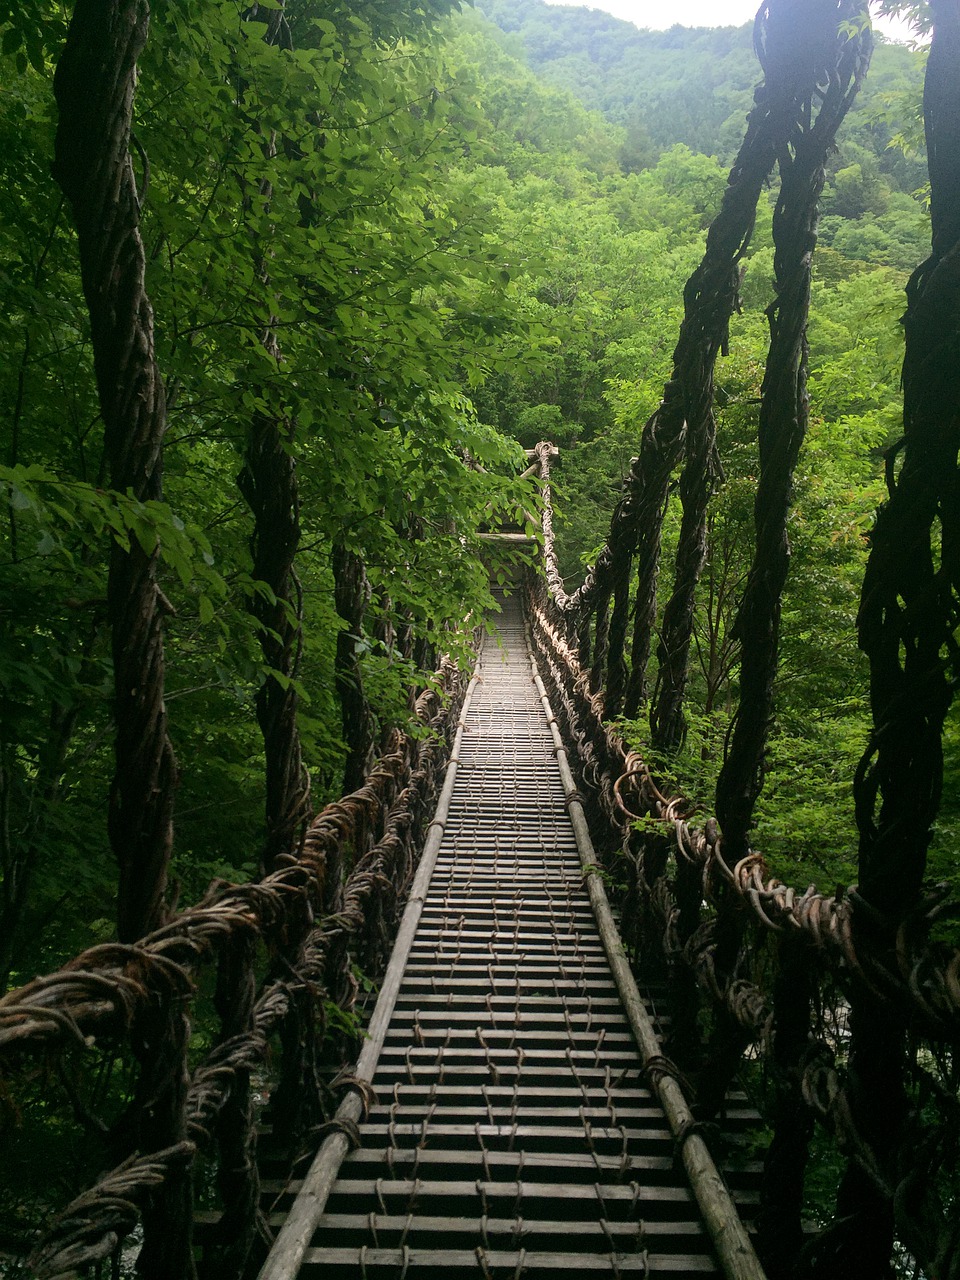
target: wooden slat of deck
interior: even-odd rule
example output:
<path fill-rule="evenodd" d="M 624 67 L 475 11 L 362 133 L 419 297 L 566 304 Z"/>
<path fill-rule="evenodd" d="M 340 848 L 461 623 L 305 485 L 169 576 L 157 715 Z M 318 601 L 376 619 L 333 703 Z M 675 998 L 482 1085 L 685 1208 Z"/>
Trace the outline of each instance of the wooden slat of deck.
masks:
<path fill-rule="evenodd" d="M 532 682 L 516 613 L 503 622 L 505 653 L 488 643 L 458 751 L 458 770 L 440 848 L 372 1082 L 379 1098 L 362 1129 L 362 1149 L 346 1156 L 300 1273 L 327 1277 L 402 1274 L 410 1280 L 450 1280 L 457 1275 L 573 1274 L 584 1276 L 716 1274 L 716 1266 L 693 1196 L 677 1168 L 669 1125 L 646 1080 L 589 903 L 548 726 Z"/>

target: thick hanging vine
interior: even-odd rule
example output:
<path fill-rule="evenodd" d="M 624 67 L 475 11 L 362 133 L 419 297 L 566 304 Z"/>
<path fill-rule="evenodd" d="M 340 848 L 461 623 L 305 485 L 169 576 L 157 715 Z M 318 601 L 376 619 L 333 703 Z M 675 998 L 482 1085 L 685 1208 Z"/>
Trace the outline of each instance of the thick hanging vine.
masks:
<path fill-rule="evenodd" d="M 130 148 L 136 64 L 147 38 L 150 10 L 145 0 L 77 0 L 54 82 L 59 113 L 54 172 L 70 203 L 76 223 L 84 293 L 89 309 L 95 368 L 112 488 L 145 502 L 162 497 L 162 445 L 166 427 L 166 398 L 155 356 L 153 312 L 145 288 L 145 254 L 139 228 L 141 206 Z M 157 584 L 157 551 L 132 537 L 128 547 L 115 542 L 111 548 L 108 594 L 113 644 L 116 761 L 109 812 L 110 841 L 119 866 L 118 926 L 121 939 L 130 942 L 161 924 L 172 843 L 172 807 L 177 768 L 168 734 L 164 692 L 163 618 L 168 606 Z"/>

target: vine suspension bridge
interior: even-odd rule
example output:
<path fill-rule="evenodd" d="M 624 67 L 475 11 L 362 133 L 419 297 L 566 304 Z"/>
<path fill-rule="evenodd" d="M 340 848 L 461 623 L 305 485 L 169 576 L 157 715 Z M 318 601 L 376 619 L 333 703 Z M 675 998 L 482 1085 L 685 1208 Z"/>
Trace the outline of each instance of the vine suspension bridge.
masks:
<path fill-rule="evenodd" d="M 272 1280 L 299 1274 L 320 1276 L 691 1275 L 717 1271 L 707 1219 L 725 1255 L 727 1275 L 762 1276 L 747 1237 L 662 1053 L 653 1002 L 638 993 L 614 926 L 564 748 L 526 640 L 517 596 L 507 599 L 496 640 L 487 639 L 465 701 L 444 787 L 357 1072 L 376 1098 L 353 1135 L 361 1104 L 355 1093 L 342 1104 L 334 1128 L 302 1183 L 261 1276 Z M 740 1174 L 741 1200 L 754 1207 L 758 1179 Z M 757 1118 L 737 1096 L 726 1117 L 739 1122 Z M 351 1135 L 361 1144 L 338 1168 Z"/>
<path fill-rule="evenodd" d="M 728 1280 L 960 1280 L 960 953 L 950 940 L 960 903 L 923 877 L 944 778 L 943 729 L 960 674 L 960 14 L 955 0 L 930 0 L 933 25 L 924 104 L 931 178 L 932 250 L 906 289 L 903 436 L 887 452 L 887 496 L 872 530 L 857 630 L 870 675 L 872 729 L 853 785 L 860 845 L 858 886 L 799 891 L 775 878 L 751 841 L 774 709 L 793 479 L 808 417 L 806 324 L 824 164 L 870 60 L 869 20 L 863 0 L 769 1 L 759 11 L 754 38 L 764 75 L 700 265 L 689 279 L 671 376 L 642 430 L 599 557 L 579 589 L 568 595 L 554 549 L 549 443 L 530 451 L 527 474 L 541 505 L 508 539 L 542 547 L 543 565 L 526 564 L 469 679 L 445 658 L 417 697 L 409 726 L 348 747 L 346 794 L 311 818 L 297 725 L 296 670 L 303 639 L 295 565 L 301 508 L 288 419 L 259 412 L 241 483 L 256 521 L 251 541 L 265 677 L 256 702 L 267 762 L 267 836 L 259 875 L 243 885 L 214 880 L 197 903 L 177 911 L 167 898 L 177 768 L 164 709 L 162 596 L 155 548 L 112 543 L 109 583 L 117 751 L 109 830 L 119 866 L 118 936 L 0 998 L 0 1103 L 14 1115 L 27 1095 L 74 1128 L 97 1150 L 65 1206 L 35 1233 L 25 1271 L 41 1280 L 121 1276 L 133 1252 L 139 1280 L 293 1280 L 294 1276 L 448 1277 L 725 1275 Z M 148 5 L 77 2 L 58 70 L 57 180 L 76 222 L 112 489 L 147 504 L 158 499 L 167 401 L 156 353 L 134 172 L 133 106 Z M 719 481 L 713 368 L 727 343 L 758 203 L 775 169 L 774 296 L 757 428 L 754 537 L 735 622 L 739 692 L 711 813 L 678 794 L 619 735 L 617 718 L 651 708 L 651 745 L 667 757 L 681 739 L 708 514 Z M 337 542 L 333 549 L 340 703 L 362 728 L 366 708 L 348 627 L 360 628 L 369 587 L 361 556 Z M 818 1135 L 840 1153 L 825 1219 L 812 1231 L 804 1195 Z M 358 973 L 384 978 L 356 1067 Z M 668 599 L 657 585 L 671 494 L 682 508 Z M 96 1109 L 113 1071 L 125 1075 L 107 1119 Z M 282 3 L 266 30 L 280 49 L 289 34 Z M 465 475 L 478 464 L 460 454 L 446 461 Z M 271 320 L 262 345 L 280 363 Z"/>

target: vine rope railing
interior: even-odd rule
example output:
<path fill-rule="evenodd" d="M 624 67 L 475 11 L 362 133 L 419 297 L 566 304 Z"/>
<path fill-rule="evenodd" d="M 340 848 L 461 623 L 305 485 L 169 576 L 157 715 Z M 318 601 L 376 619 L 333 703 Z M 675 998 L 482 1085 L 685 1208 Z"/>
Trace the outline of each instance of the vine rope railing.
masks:
<path fill-rule="evenodd" d="M 607 866 L 614 880 L 628 880 L 621 908 L 624 938 L 649 967 L 653 949 L 672 980 L 680 973 L 694 975 L 701 998 L 692 1000 L 689 987 L 671 981 L 673 1037 L 670 1047 L 678 1078 L 699 1083 L 693 1100 L 700 1115 L 716 1114 L 717 1081 L 716 1060 L 692 1049 L 689 1031 L 712 1008 L 735 1022 L 737 1054 L 748 1044 L 773 1066 L 786 1019 L 783 1003 L 801 1005 L 802 1049 L 791 1086 L 796 1102 L 823 1121 L 844 1152 L 851 1155 L 898 1208 L 897 1226 L 900 1238 L 930 1275 L 955 1275 L 958 1243 L 954 1218 L 942 1212 L 936 1178 L 919 1185 L 915 1157 L 922 1155 L 924 1176 L 937 1172 L 936 1149 L 948 1163 L 959 1118 L 956 1100 L 923 1064 L 924 1057 L 942 1065 L 942 1079 L 951 1080 L 953 1046 L 960 1042 L 960 951 L 935 938 L 937 926 L 960 917 L 960 903 L 939 887 L 920 896 L 899 924 L 892 949 L 856 930 L 856 912 L 868 909 L 855 888 L 824 894 L 811 885 L 801 892 L 772 876 L 761 854 L 752 850 L 732 866 L 725 860 L 722 836 L 715 818 L 692 816 L 693 806 L 683 797 L 667 794 L 642 756 L 628 749 L 615 726 L 604 719 L 603 705 L 545 594 L 532 588 L 528 605 L 538 664 L 600 829 L 620 831 L 620 844 L 611 851 Z M 883 1014 L 907 1018 L 915 1039 L 913 1073 L 942 1104 L 936 1120 L 924 1119 L 918 1106 L 904 1131 L 898 1177 L 890 1178 L 858 1127 L 845 1088 L 843 1006 L 853 987 L 867 990 Z M 761 1255 L 770 1275 L 831 1274 L 797 1267 L 802 1241 L 802 1168 L 788 1180 L 768 1168 L 761 1225 Z M 717 964 L 717 943 L 726 915 L 737 915 L 741 944 L 732 967 Z M 778 989 L 777 971 L 790 975 L 785 992 Z M 681 927 L 684 914 L 696 917 L 696 927 Z M 954 1269 L 938 1270 L 935 1261 L 946 1258 Z M 799 966 L 784 964 L 784 949 Z"/>
<path fill-rule="evenodd" d="M 383 964 L 405 891 L 414 873 L 467 682 L 447 660 L 414 709 L 422 730 L 412 735 L 396 730 L 360 788 L 328 806 L 311 822 L 299 853 L 285 855 L 274 872 L 248 885 L 213 883 L 201 901 L 133 944 L 107 944 L 89 949 L 55 973 L 38 978 L 0 999 L 0 1064 L 9 1079 L 38 1060 L 53 1061 L 75 1049 L 92 1070 L 107 1055 L 130 1051 L 138 1064 L 135 1094 L 105 1145 L 123 1152 L 115 1167 L 70 1204 L 46 1232 L 27 1264 L 41 1280 L 75 1274 L 79 1268 L 113 1258 L 140 1218 L 145 1228 L 137 1274 L 158 1279 L 196 1274 L 191 1241 L 193 1186 L 198 1151 L 214 1157 L 222 1215 L 205 1248 L 204 1275 L 240 1276 L 262 1222 L 251 1073 L 265 1066 L 279 1046 L 270 1118 L 294 1156 L 308 1132 L 324 1119 L 324 1089 L 318 1072 L 320 1051 L 341 1065 L 352 1055 L 353 1037 L 338 1031 L 339 1017 L 324 1025 L 327 1013 L 351 1014 L 359 991 L 353 965 L 372 977 Z M 196 1066 L 189 1059 L 190 1017 L 202 1007 L 205 966 L 216 965 L 213 1007 L 202 1012 L 219 1023 L 213 1047 Z"/>
<path fill-rule="evenodd" d="M 960 1116 L 957 1048 L 960 1041 L 960 953 L 942 940 L 943 927 L 960 918 L 960 903 L 942 887 L 924 887 L 925 859 L 943 780 L 942 730 L 958 675 L 960 432 L 960 218 L 960 18 L 955 5 L 936 3 L 925 93 L 934 249 L 907 287 L 904 436 L 887 455 L 888 494 L 874 527 L 859 620 L 859 641 L 870 662 L 874 729 L 854 782 L 861 851 L 859 885 L 833 892 L 794 889 L 772 876 L 750 839 L 774 705 L 782 594 L 789 562 L 787 529 L 793 473 L 806 426 L 806 327 L 819 198 L 828 151 L 867 66 L 869 47 L 863 5 L 811 2 L 803 5 L 762 5 L 754 41 L 766 74 L 701 265 L 689 281 L 672 376 L 644 429 L 604 549 L 581 587 L 568 593 L 557 562 L 550 484 L 553 445 L 537 446 L 544 502 L 544 588 L 531 586 L 529 605 L 540 665 L 598 817 L 621 833 L 611 856 L 611 874 L 628 882 L 622 906 L 624 931 L 648 965 L 653 938 L 671 993 L 671 1053 L 679 1075 L 693 1083 L 699 1115 L 716 1116 L 731 1076 L 749 1058 L 762 1062 L 771 1131 L 758 1242 L 769 1276 L 892 1277 L 895 1238 L 926 1277 L 960 1277 Z M 652 757 L 660 759 L 682 743 L 687 676 L 709 501 L 721 478 L 713 425 L 713 373 L 737 299 L 738 266 L 750 239 L 758 190 L 775 161 L 779 172 L 774 222 L 775 299 L 768 310 L 770 344 L 759 412 L 760 464 L 755 503 L 755 552 L 735 624 L 740 694 L 717 787 L 714 819 L 659 781 L 644 758 L 628 750 L 611 721 L 649 701 Z M 847 1157 L 832 1222 L 812 1240 L 803 1229 L 803 1195 L 815 1120 L 822 1121 Z M 658 578 L 664 517 L 678 467 L 682 515 L 673 586 L 658 626 Z M 658 662 L 652 695 L 647 676 L 655 636 Z"/>

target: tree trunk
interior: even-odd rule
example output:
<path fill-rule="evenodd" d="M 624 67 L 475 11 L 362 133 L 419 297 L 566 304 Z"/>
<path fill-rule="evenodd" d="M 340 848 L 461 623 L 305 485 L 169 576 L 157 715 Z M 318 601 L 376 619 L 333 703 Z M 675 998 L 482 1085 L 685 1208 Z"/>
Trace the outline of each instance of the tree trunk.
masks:
<path fill-rule="evenodd" d="M 924 111 L 931 186 L 932 251 L 908 282 L 905 333 L 903 438 L 888 454 L 887 479 L 889 497 L 875 521 L 858 622 L 860 647 L 869 658 L 873 732 L 859 769 L 854 789 L 860 838 L 859 897 L 853 926 L 865 946 L 896 955 L 898 925 L 919 902 L 933 822 L 938 812 L 943 776 L 942 730 L 960 670 L 954 631 L 960 605 L 960 369 L 956 356 L 960 333 L 960 14 L 955 0 L 930 0 L 934 26 L 924 89 Z M 857 1127 L 889 1187 L 895 1185 L 908 1114 L 905 1086 L 906 1025 L 865 990 L 855 990 L 851 1016 L 851 1055 L 847 1096 Z M 870 1250 L 863 1256 L 851 1246 L 850 1280 L 888 1274 L 895 1204 L 853 1160 L 842 1182 L 839 1209 L 850 1217 L 848 1241 L 870 1240 Z M 925 1271 L 933 1260 L 921 1258 Z"/>
<path fill-rule="evenodd" d="M 266 796 L 265 803 L 266 832 L 260 868 L 265 875 L 275 868 L 278 858 L 297 849 L 309 808 L 309 785 L 303 765 L 297 721 L 298 696 L 294 681 L 298 675 L 302 645 L 300 586 L 293 566 L 300 536 L 298 487 L 295 462 L 290 452 L 293 430 L 289 424 L 284 431 L 272 415 L 257 412 L 251 424 L 244 467 L 237 482 L 253 513 L 255 522 L 251 540 L 254 579 L 267 584 L 272 595 L 254 594 L 248 606 L 260 625 L 260 642 L 267 673 L 256 695 L 257 718 L 264 739 Z"/>
<path fill-rule="evenodd" d="M 762 52 L 773 117 L 779 128 L 777 140 L 781 187 L 774 214 L 776 297 L 767 312 L 771 337 L 762 391 L 759 428 L 760 473 L 754 507 L 756 542 L 754 558 L 734 629 L 742 644 L 740 695 L 729 751 L 718 780 L 716 801 L 727 865 L 731 866 L 746 854 L 754 807 L 762 786 L 764 756 L 773 706 L 773 688 L 779 656 L 781 601 L 790 559 L 787 522 L 791 506 L 793 475 L 808 420 L 806 323 L 809 309 L 810 281 L 826 162 L 838 129 L 859 87 L 869 56 L 869 33 L 850 37 L 841 22 L 866 20 L 866 1 L 806 0 L 802 3 L 769 5 Z"/>
<path fill-rule="evenodd" d="M 147 37 L 149 10 L 146 0 L 77 0 L 54 85 L 59 113 L 53 171 L 72 207 L 77 227 L 82 280 L 90 317 L 95 369 L 112 487 L 145 502 L 162 497 L 162 443 L 166 425 L 165 393 L 155 357 L 152 309 L 145 290 L 143 246 L 139 229 L 141 207 L 129 149 L 137 60 Z M 164 694 L 163 597 L 157 585 L 157 550 L 146 550 L 134 537 L 129 548 L 112 543 L 107 598 L 112 628 L 116 733 L 116 762 L 110 797 L 109 836 L 119 867 L 118 929 L 121 940 L 132 941 L 161 924 L 165 914 L 164 896 L 172 847 L 172 810 L 177 768 L 168 734 Z"/>
<path fill-rule="evenodd" d="M 364 695 L 359 656 L 359 648 L 363 633 L 363 621 L 370 595 L 370 590 L 361 558 L 338 543 L 333 547 L 333 564 L 336 608 L 345 625 L 337 637 L 336 664 L 336 685 L 341 707 L 342 734 L 347 750 L 343 782 L 344 792 L 354 791 L 362 785 L 371 760 L 374 743 L 372 718 Z M 421 666 L 425 655 L 415 652 L 415 659 Z"/>

